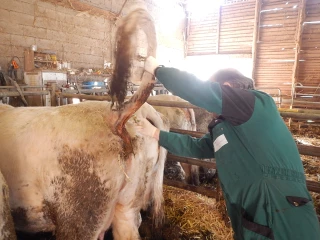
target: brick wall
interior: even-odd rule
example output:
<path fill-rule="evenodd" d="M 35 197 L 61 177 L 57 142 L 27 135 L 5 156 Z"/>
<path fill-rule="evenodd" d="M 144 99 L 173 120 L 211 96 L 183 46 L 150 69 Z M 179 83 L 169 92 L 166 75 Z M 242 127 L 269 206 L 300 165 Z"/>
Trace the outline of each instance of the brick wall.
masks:
<path fill-rule="evenodd" d="M 21 61 L 20 65 L 23 67 L 24 57 L 24 49 L 28 48 L 32 45 L 37 45 L 38 49 L 49 49 L 56 52 L 58 59 L 71 61 L 73 67 L 103 67 L 103 60 L 112 61 L 114 42 L 114 36 L 116 28 L 115 22 L 107 19 L 101 16 L 95 16 L 91 15 L 87 12 L 82 12 L 76 11 L 68 7 L 64 7 L 40 0 L 1 0 L 0 11 L 0 66 L 6 71 L 7 64 L 13 56 L 19 57 Z M 184 42 L 183 38 L 184 28 L 184 19 L 180 17 L 175 23 L 166 28 L 165 23 L 170 22 L 170 18 L 176 15 L 183 16 L 183 8 L 177 4 L 174 0 L 149 0 L 141 1 L 129 0 L 123 10 L 124 15 L 134 6 L 143 4 L 155 18 L 158 35 L 158 43 L 159 49 L 162 49 L 158 55 L 162 62 L 171 62 L 183 59 L 184 55 Z M 123 4 L 124 0 L 82 0 L 80 1 L 105 10 L 110 10 L 115 13 L 119 12 Z"/>

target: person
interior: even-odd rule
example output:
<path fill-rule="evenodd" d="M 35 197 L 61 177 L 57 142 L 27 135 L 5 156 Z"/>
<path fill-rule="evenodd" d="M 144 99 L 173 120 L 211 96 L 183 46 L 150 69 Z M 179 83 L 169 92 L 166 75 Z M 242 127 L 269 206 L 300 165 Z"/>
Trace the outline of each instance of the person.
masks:
<path fill-rule="evenodd" d="M 201 138 L 195 138 L 188 135 L 162 131 L 156 128 L 146 120 L 140 119 L 135 127 L 138 133 L 157 139 L 160 145 L 173 154 L 184 157 L 201 158 L 215 158 L 220 182 L 234 234 L 234 240 L 264 239 L 287 240 L 320 240 L 319 224 L 312 200 L 306 186 L 306 180 L 302 163 L 295 141 L 280 115 L 272 97 L 265 93 L 254 89 L 253 81 L 234 69 L 226 69 L 220 70 L 211 77 L 209 81 L 201 81 L 193 75 L 174 68 L 159 66 L 156 59 L 148 56 L 145 63 L 145 71 L 151 73 L 171 92 L 195 105 L 218 115 L 208 125 L 209 132 Z"/>

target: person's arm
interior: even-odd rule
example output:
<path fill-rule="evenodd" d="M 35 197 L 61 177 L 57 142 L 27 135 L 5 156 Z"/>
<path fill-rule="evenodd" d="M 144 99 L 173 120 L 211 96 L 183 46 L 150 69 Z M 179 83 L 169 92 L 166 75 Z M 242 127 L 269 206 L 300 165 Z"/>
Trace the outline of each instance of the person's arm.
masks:
<path fill-rule="evenodd" d="M 173 154 L 180 156 L 186 157 L 201 158 L 213 158 L 214 154 L 213 143 L 211 139 L 210 133 L 206 134 L 201 138 L 194 138 L 188 135 L 181 134 L 163 131 L 160 130 L 154 126 L 145 118 L 140 118 L 142 119 L 138 119 L 134 127 L 137 132 L 150 137 L 154 138 L 159 141 L 159 144 Z"/>
<path fill-rule="evenodd" d="M 221 114 L 222 108 L 222 97 L 220 85 L 217 83 L 213 83 L 209 81 L 202 81 L 197 78 L 193 75 L 189 73 L 181 71 L 177 69 L 173 68 L 160 67 L 157 61 L 154 57 L 150 56 L 146 59 L 144 69 L 148 72 L 155 75 L 156 77 L 165 87 L 167 89 L 174 94 L 186 100 L 195 105 L 203 108 L 209 111 L 214 113 Z"/>
<path fill-rule="evenodd" d="M 204 82 L 198 79 L 194 75 L 172 68 L 160 67 L 155 58 L 151 57 L 148 57 L 145 63 L 145 71 L 154 74 L 157 78 L 167 89 L 173 93 L 195 105 L 203 108 L 209 111 L 223 116 L 224 119 L 236 126 L 244 123 L 250 119 L 254 111 L 255 99 L 253 92 L 220 84 L 209 81 Z"/>
<path fill-rule="evenodd" d="M 222 103 L 221 89 L 219 83 L 213 83 L 209 81 L 202 81 L 198 79 L 198 78 L 191 74 L 174 68 L 158 67 L 155 71 L 155 75 L 158 80 L 164 85 L 164 87 L 174 94 L 184 99 L 197 106 L 204 108 L 209 111 L 221 114 Z"/>
<path fill-rule="evenodd" d="M 214 158 L 214 154 L 213 143 L 209 133 L 205 135 L 201 138 L 195 138 L 188 135 L 170 132 L 160 131 L 159 139 L 159 143 L 162 147 L 166 148 L 169 152 L 175 155 L 183 157 L 200 158 Z"/>

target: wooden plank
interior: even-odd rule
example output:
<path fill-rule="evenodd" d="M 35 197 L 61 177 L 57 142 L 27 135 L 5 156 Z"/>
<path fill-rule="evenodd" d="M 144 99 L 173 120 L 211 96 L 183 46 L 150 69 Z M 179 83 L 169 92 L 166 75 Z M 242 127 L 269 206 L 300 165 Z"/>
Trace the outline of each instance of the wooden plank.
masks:
<path fill-rule="evenodd" d="M 216 24 L 211 24 L 213 25 L 203 26 L 192 27 L 189 29 L 190 33 L 204 32 L 207 31 L 215 32 L 217 29 Z"/>
<path fill-rule="evenodd" d="M 264 0 L 263 3 L 263 9 L 268 8 L 266 9 L 281 8 L 293 8 L 296 4 L 297 6 L 299 2 L 298 0 L 292 1 L 288 2 L 290 1 L 285 1 L 281 0 L 277 1 L 268 1 Z"/>
<path fill-rule="evenodd" d="M 317 16 L 311 15 L 313 16 L 309 16 L 306 18 L 306 22 L 316 22 L 320 21 L 319 16 Z M 317 24 L 319 24 L 318 22 Z"/>
<path fill-rule="evenodd" d="M 240 37 L 238 36 L 232 37 L 231 36 L 226 38 L 225 37 L 221 37 L 220 40 L 220 44 L 238 42 L 236 43 L 241 42 L 245 42 L 249 44 L 251 47 L 252 45 L 252 36 L 244 37 Z"/>
<path fill-rule="evenodd" d="M 278 36 L 260 37 L 260 41 L 265 42 L 283 41 L 286 41 L 291 39 L 292 40 L 294 36 L 290 35 L 284 35 L 282 36 Z"/>
<path fill-rule="evenodd" d="M 198 34 L 200 35 L 193 36 L 189 38 L 189 41 L 192 42 L 203 41 L 207 40 L 216 39 L 216 36 L 213 34 L 200 34 L 202 35 Z"/>
<path fill-rule="evenodd" d="M 308 180 L 306 181 L 308 190 L 310 191 L 319 193 L 320 191 L 320 183 Z"/>
<path fill-rule="evenodd" d="M 216 168 L 216 164 L 215 162 L 211 162 L 198 159 L 192 158 L 181 157 L 168 153 L 167 155 L 167 159 L 173 161 L 185 163 L 193 165 L 196 165 L 201 167 L 210 168 Z M 204 133 L 202 136 L 198 136 L 200 137 L 204 136 Z"/>
<path fill-rule="evenodd" d="M 190 23 L 190 30 L 205 28 L 211 27 L 215 27 L 217 23 L 217 21 L 211 21 L 209 22 L 200 22 L 196 24 L 194 23 Z"/>
<path fill-rule="evenodd" d="M 267 12 L 261 13 L 261 20 L 274 20 L 286 18 L 296 18 L 298 15 L 298 11 L 296 10 L 294 11 L 285 11 Z"/>
<path fill-rule="evenodd" d="M 221 5 L 222 9 L 221 9 L 223 14 L 234 13 L 241 11 L 246 12 L 252 10 L 253 13 L 254 11 L 255 3 L 254 1 L 252 2 L 235 3 L 231 5 Z"/>
<path fill-rule="evenodd" d="M 227 16 L 223 18 L 221 18 L 221 22 L 225 24 L 237 22 L 237 21 L 242 22 L 251 22 L 255 19 L 254 18 L 253 16 L 241 16 L 241 15 L 237 17 L 231 16 Z"/>
<path fill-rule="evenodd" d="M 294 30 L 288 31 L 284 29 L 285 30 L 279 31 L 280 30 L 275 31 L 263 32 L 260 33 L 260 40 L 265 39 L 271 38 L 275 36 L 277 37 L 280 36 L 287 35 L 292 37 L 290 38 L 295 37 L 296 31 Z"/>
<path fill-rule="evenodd" d="M 217 32 L 216 47 L 216 51 L 217 55 L 219 53 L 220 41 L 220 36 L 221 30 L 220 32 L 221 26 L 221 6 L 219 6 L 218 15 L 217 28 Z"/>
<path fill-rule="evenodd" d="M 320 113 L 293 112 L 285 109 L 279 109 L 280 115 L 283 117 L 287 117 L 299 119 L 308 119 L 319 120 L 320 118 Z M 297 146 L 300 154 L 304 155 L 315 156 L 320 156 L 320 147 L 313 146 L 303 145 L 298 144 Z M 198 132 L 185 130 L 171 128 L 170 131 L 172 132 L 190 135 L 190 136 L 194 137 L 199 138 L 203 137 L 206 133 L 202 132 Z M 202 160 L 199 166 L 210 167 L 214 168 L 213 162 L 207 162 Z M 188 159 L 184 162 L 189 163 L 196 165 L 198 160 L 192 159 Z M 176 156 L 176 161 L 181 160 L 181 158 Z M 172 156 L 174 155 L 169 155 Z"/>
<path fill-rule="evenodd" d="M 218 194 L 214 189 L 206 187 L 200 186 L 196 186 L 187 184 L 179 181 L 167 179 L 168 178 L 164 178 L 163 180 L 163 184 L 174 187 L 182 189 L 193 192 L 195 192 L 208 197 L 215 198 L 219 195 Z"/>

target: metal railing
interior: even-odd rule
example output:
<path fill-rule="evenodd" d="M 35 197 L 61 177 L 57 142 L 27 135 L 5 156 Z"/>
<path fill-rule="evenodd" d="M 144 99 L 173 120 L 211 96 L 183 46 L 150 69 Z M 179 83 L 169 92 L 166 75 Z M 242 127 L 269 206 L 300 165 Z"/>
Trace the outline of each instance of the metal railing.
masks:
<path fill-rule="evenodd" d="M 291 98 L 291 104 L 290 108 L 292 108 L 296 106 L 302 106 L 312 108 L 316 107 L 316 108 L 320 107 L 320 86 L 304 86 L 301 82 L 300 84 L 299 82 L 294 84 L 293 91 Z M 303 92 L 303 90 L 310 90 L 307 92 Z M 314 89 L 313 93 L 310 92 Z M 301 90 L 300 92 L 297 90 Z M 309 99 L 311 100 L 306 100 Z"/>
<path fill-rule="evenodd" d="M 280 109 L 282 102 L 282 96 L 281 89 L 279 88 L 262 87 L 261 87 L 257 89 L 256 90 L 265 92 L 269 94 L 274 100 L 275 102 L 278 106 Z M 275 92 L 277 93 L 274 93 Z"/>

